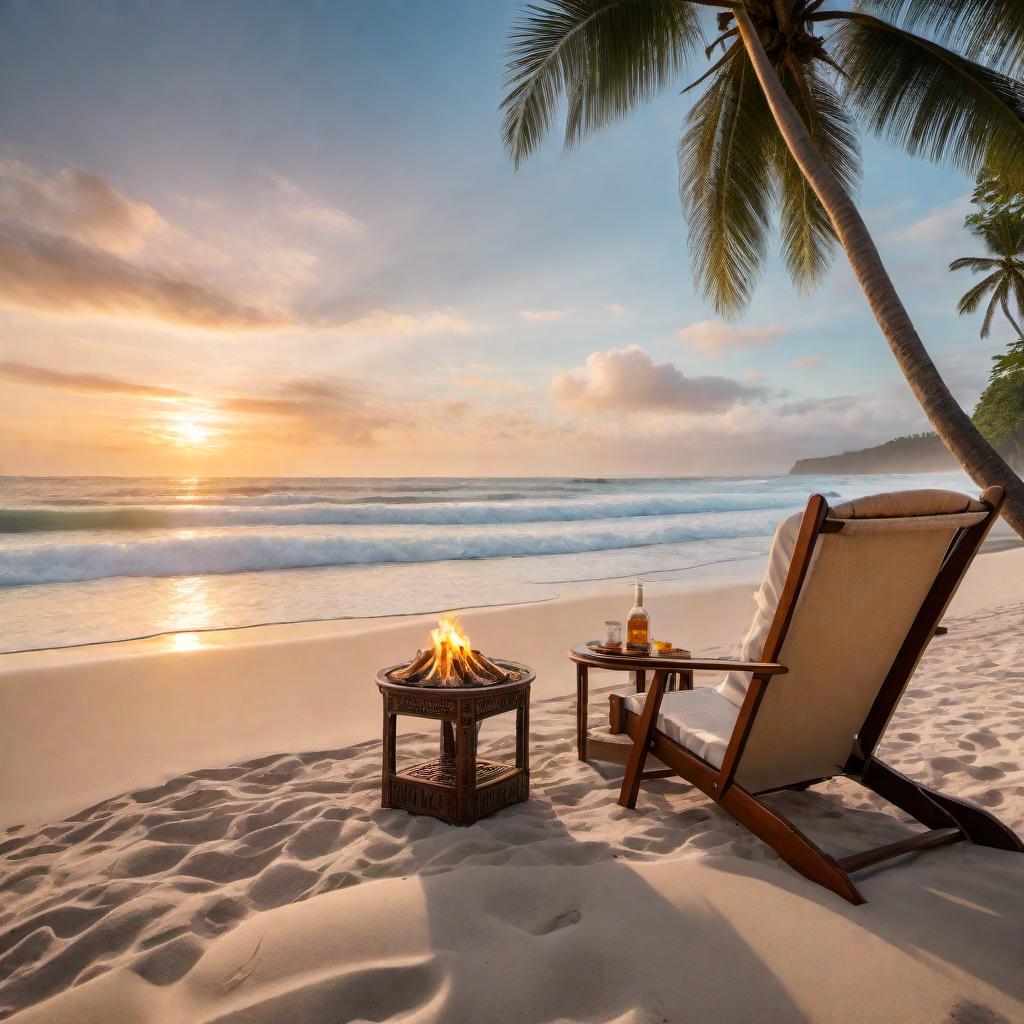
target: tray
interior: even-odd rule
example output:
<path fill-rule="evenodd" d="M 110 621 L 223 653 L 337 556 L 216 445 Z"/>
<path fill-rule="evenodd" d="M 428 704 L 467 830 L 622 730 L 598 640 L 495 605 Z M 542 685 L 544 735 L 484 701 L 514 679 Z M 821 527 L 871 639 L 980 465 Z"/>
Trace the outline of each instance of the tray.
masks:
<path fill-rule="evenodd" d="M 691 652 L 685 649 L 674 647 L 662 654 L 649 648 L 632 650 L 622 645 L 615 647 L 607 647 L 597 641 L 588 641 L 586 647 L 595 653 L 604 656 L 629 658 L 646 657 L 687 658 L 691 656 Z"/>

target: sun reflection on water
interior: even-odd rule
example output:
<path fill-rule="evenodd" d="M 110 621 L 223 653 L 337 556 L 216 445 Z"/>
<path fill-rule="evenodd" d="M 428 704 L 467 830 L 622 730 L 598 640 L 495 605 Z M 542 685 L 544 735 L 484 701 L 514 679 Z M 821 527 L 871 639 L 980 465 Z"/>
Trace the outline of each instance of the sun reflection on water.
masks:
<path fill-rule="evenodd" d="M 172 650 L 177 651 L 190 651 L 199 649 L 203 646 L 200 637 L 195 632 L 187 632 L 185 633 L 177 633 L 172 636 L 170 644 Z"/>
<path fill-rule="evenodd" d="M 164 618 L 170 630 L 202 630 L 214 625 L 216 603 L 211 599 L 208 582 L 203 576 L 195 575 L 170 578 Z M 194 632 L 177 633 L 172 642 L 175 650 L 189 650 L 203 645 Z"/>

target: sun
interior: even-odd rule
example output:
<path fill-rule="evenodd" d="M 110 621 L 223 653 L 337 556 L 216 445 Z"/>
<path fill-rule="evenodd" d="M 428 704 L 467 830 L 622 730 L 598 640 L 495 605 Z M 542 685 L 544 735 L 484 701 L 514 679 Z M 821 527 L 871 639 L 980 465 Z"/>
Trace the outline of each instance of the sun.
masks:
<path fill-rule="evenodd" d="M 206 427 L 194 421 L 185 420 L 172 426 L 172 430 L 176 432 L 181 442 L 194 446 L 203 446 L 210 438 L 212 432 Z"/>
<path fill-rule="evenodd" d="M 168 421 L 166 425 L 166 432 L 169 439 L 176 445 L 183 448 L 204 448 L 212 446 L 217 436 L 217 431 L 209 424 L 196 417 L 193 413 L 183 412 L 178 414 Z"/>

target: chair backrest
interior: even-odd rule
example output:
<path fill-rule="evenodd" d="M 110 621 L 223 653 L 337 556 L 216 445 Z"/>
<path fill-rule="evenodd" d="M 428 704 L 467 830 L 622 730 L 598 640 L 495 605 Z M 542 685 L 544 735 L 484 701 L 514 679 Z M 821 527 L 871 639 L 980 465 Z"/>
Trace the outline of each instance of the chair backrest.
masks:
<path fill-rule="evenodd" d="M 993 520 L 1003 495 L 995 489 L 981 501 L 950 491 L 924 490 L 869 496 L 829 509 L 823 497 L 813 496 L 804 512 L 784 521 L 777 532 L 751 629 L 744 641 L 743 656 L 783 663 L 789 671 L 769 685 L 730 673 L 718 691 L 739 706 L 734 766 L 736 782 L 754 793 L 842 773 L 867 722 L 880 735 L 940 617 Z M 905 665 L 905 678 L 895 679 L 893 667 Z"/>

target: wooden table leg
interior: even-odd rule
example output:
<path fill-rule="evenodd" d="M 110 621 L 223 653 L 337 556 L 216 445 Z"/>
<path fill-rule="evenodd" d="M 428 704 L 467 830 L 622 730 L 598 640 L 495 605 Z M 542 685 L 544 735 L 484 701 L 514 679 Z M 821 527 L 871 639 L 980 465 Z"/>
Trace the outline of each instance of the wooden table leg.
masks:
<path fill-rule="evenodd" d="M 529 752 L 529 703 L 528 698 L 517 711 L 516 716 L 516 766 L 528 776 Z"/>
<path fill-rule="evenodd" d="M 589 688 L 588 669 L 585 665 L 577 664 L 577 742 L 578 760 L 586 762 L 587 758 L 588 706 Z"/>
<path fill-rule="evenodd" d="M 456 732 L 456 791 L 457 813 L 459 823 L 470 824 L 476 784 L 476 748 L 477 734 L 475 708 L 471 703 L 468 710 L 461 701 L 460 714 Z"/>
<path fill-rule="evenodd" d="M 635 676 L 635 683 L 636 693 L 642 693 L 646 692 L 646 670 L 636 670 L 634 674 Z"/>
<path fill-rule="evenodd" d="M 456 752 L 455 733 L 453 722 L 442 720 L 440 730 L 440 754 L 442 758 L 446 760 L 454 760 Z"/>
<path fill-rule="evenodd" d="M 382 806 L 391 807 L 391 792 L 392 780 L 396 771 L 396 729 L 397 715 L 387 713 L 387 698 L 384 697 L 385 704 L 383 728 L 382 798 Z"/>

